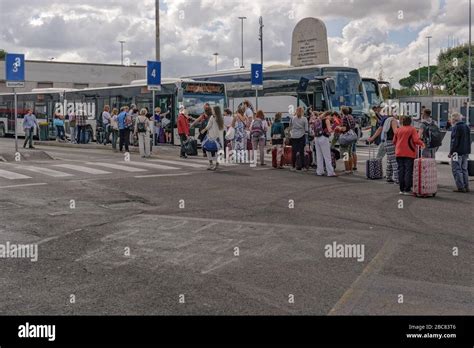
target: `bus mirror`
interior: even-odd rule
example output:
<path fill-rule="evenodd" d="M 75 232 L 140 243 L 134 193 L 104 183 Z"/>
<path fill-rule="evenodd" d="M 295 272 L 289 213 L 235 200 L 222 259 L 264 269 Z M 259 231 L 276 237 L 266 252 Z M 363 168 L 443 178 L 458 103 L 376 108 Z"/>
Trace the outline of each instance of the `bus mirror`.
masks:
<path fill-rule="evenodd" d="M 184 95 L 183 90 L 182 88 L 179 88 L 177 92 L 177 101 L 178 103 L 182 103 L 184 98 L 183 93 Z"/>
<path fill-rule="evenodd" d="M 328 78 L 327 80 L 326 78 L 326 83 L 330 94 L 336 94 L 336 87 L 335 82 L 332 78 Z"/>

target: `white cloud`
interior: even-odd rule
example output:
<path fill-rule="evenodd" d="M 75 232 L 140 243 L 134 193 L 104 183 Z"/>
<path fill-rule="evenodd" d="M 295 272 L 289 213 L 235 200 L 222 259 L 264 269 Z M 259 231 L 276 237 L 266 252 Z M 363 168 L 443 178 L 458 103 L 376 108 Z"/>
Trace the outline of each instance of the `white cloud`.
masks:
<path fill-rule="evenodd" d="M 161 52 L 165 75 L 169 76 L 214 71 L 214 52 L 219 52 L 219 69 L 233 68 L 235 58 L 240 59 L 240 23 L 237 16 L 247 16 L 244 29 L 245 49 L 245 64 L 261 60 L 258 37 L 258 15 L 264 15 L 265 62 L 270 63 L 288 63 L 291 46 L 291 33 L 297 21 L 305 17 L 315 16 L 325 21 L 334 20 L 349 21 L 338 37 L 329 38 L 331 64 L 342 64 L 344 58 L 348 58 L 351 65 L 360 69 L 363 75 L 377 77 L 382 63 L 386 77 L 393 77 L 396 82 L 417 66 L 419 61 L 426 63 L 426 33 L 433 36 L 432 44 L 433 64 L 441 46 L 446 46 L 448 35 L 454 35 L 461 40 L 467 40 L 467 0 L 447 0 L 445 6 L 438 0 L 400 0 L 394 1 L 354 0 L 254 0 L 250 1 L 194 0 L 163 0 L 161 8 Z M 120 45 L 117 40 L 126 40 L 125 52 L 130 61 L 142 64 L 154 57 L 154 0 L 106 0 L 99 2 L 95 0 L 21 0 L 0 0 L 0 47 L 13 51 L 25 52 L 29 59 L 46 59 L 51 56 L 63 60 L 120 63 Z M 410 43 L 402 46 L 390 40 L 389 31 L 413 29 L 419 35 Z"/>

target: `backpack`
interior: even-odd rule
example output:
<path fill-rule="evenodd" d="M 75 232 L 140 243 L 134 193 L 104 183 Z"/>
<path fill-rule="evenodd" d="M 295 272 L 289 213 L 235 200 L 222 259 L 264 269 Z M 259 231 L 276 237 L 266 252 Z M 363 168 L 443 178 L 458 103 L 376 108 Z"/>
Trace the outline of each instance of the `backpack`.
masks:
<path fill-rule="evenodd" d="M 250 133 L 253 138 L 259 138 L 264 136 L 265 134 L 263 127 L 263 121 L 260 119 L 255 119 L 253 122 Z"/>
<path fill-rule="evenodd" d="M 428 149 L 429 148 L 433 148 L 440 147 L 442 144 L 443 136 L 438 126 L 433 122 L 429 124 L 428 123 L 424 123 L 425 127 L 423 133 L 423 138 L 426 140 Z"/>
<path fill-rule="evenodd" d="M 314 133 L 314 134 L 316 137 L 320 137 L 320 136 L 324 135 L 323 123 L 321 119 L 317 118 L 319 119 L 316 119 L 313 125 Z"/>
<path fill-rule="evenodd" d="M 142 133 L 146 132 L 146 126 L 145 122 L 147 121 L 141 122 L 138 116 L 137 119 L 137 131 L 138 133 Z"/>
<path fill-rule="evenodd" d="M 125 128 L 127 128 L 131 127 L 132 123 L 132 119 L 131 116 L 127 115 L 126 115 L 124 119 L 124 124 Z"/>

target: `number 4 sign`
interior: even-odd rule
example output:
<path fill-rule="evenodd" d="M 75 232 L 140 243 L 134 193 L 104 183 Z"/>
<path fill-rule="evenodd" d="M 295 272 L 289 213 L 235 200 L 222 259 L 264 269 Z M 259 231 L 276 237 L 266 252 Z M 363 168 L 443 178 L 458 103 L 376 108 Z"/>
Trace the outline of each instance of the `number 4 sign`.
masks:
<path fill-rule="evenodd" d="M 151 90 L 160 90 L 161 86 L 161 62 L 157 61 L 148 61 L 147 64 L 147 81 L 148 89 Z"/>

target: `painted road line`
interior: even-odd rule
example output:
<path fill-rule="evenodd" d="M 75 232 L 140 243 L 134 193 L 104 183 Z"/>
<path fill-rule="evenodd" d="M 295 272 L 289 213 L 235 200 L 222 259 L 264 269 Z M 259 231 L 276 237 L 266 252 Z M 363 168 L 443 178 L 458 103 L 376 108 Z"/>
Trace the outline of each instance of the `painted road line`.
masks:
<path fill-rule="evenodd" d="M 181 176 L 190 175 L 193 173 L 176 173 L 174 174 L 157 174 L 147 175 L 135 176 L 135 178 L 147 178 L 164 177 L 170 177 Z"/>
<path fill-rule="evenodd" d="M 73 170 L 90 174 L 95 174 L 93 175 L 100 174 L 112 174 L 109 172 L 100 170 L 88 167 L 77 165 L 65 164 L 61 164 L 59 165 L 55 165 L 55 167 L 59 167 Z"/>
<path fill-rule="evenodd" d="M 30 184 L 13 185 L 7 186 L 0 186 L 0 189 L 14 188 L 18 188 L 34 186 L 38 186 L 47 185 L 47 183 L 32 183 Z"/>
<path fill-rule="evenodd" d="M 0 168 L 0 177 L 2 177 L 10 180 L 27 179 L 31 179 L 31 177 L 21 174 L 13 172 L 2 170 Z"/>
<path fill-rule="evenodd" d="M 186 161 L 188 160 L 177 161 L 169 160 L 155 159 L 150 161 L 155 162 L 156 162 L 174 165 L 196 168 L 205 168 L 208 167 L 204 164 L 206 163 L 200 164 L 189 162 Z"/>
<path fill-rule="evenodd" d="M 126 164 L 140 166 L 156 169 L 167 170 L 180 170 L 181 168 L 163 165 L 153 163 L 137 162 L 129 162 Z"/>
<path fill-rule="evenodd" d="M 107 168 L 120 170 L 128 172 L 145 172 L 148 170 L 140 168 L 136 168 L 128 166 L 110 163 L 96 162 L 88 162 L 85 164 L 90 165 L 95 165 L 105 167 Z"/>
<path fill-rule="evenodd" d="M 49 176 L 54 177 L 66 177 L 73 176 L 73 174 L 71 174 L 46 168 L 37 167 L 33 166 L 25 166 L 23 167 L 17 167 L 17 169 L 22 169 Z"/>

